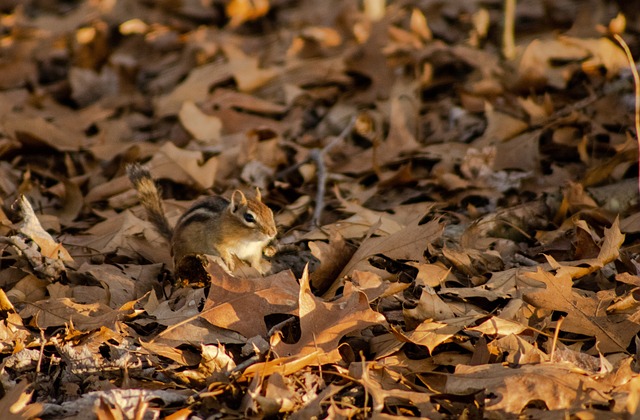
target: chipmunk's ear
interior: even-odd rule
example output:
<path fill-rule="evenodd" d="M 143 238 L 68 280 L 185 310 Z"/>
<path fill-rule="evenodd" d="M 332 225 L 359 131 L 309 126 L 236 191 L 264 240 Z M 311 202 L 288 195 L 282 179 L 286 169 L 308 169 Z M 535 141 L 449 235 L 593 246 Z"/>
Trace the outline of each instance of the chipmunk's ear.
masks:
<path fill-rule="evenodd" d="M 255 199 L 260 202 L 262 201 L 262 198 L 260 190 L 258 187 L 255 187 L 256 194 L 255 195 Z"/>
<path fill-rule="evenodd" d="M 232 195 L 230 208 L 231 212 L 233 212 L 237 211 L 238 207 L 242 205 L 246 205 L 247 204 L 247 200 L 243 192 L 239 190 L 235 190 Z"/>

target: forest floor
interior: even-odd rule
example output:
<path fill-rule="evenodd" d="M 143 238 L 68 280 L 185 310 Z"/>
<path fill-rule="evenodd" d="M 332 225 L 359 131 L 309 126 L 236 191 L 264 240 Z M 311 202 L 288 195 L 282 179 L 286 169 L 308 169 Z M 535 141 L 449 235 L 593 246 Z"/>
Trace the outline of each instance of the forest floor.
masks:
<path fill-rule="evenodd" d="M 634 418 L 640 404 L 640 220 L 638 202 L 637 99 L 630 57 L 640 57 L 640 15 L 631 2 L 602 0 L 514 1 L 508 1 L 204 0 L 0 0 L 0 411 L 5 419 L 47 419 L 382 418 Z M 192 258 L 176 273 L 169 244 L 146 219 L 124 167 L 141 161 L 161 186 L 171 224 L 201 195 L 260 190 L 278 225 L 277 253 L 270 258 L 271 271 L 263 277 L 245 264 L 229 275 L 208 256 Z"/>

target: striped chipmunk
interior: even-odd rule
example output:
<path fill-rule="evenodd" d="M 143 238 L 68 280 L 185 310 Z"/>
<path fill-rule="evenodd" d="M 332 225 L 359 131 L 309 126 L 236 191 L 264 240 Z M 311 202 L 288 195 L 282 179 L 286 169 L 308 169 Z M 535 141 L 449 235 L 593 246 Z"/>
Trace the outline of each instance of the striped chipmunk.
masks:
<path fill-rule="evenodd" d="M 220 257 L 230 272 L 235 268 L 235 257 L 248 264 L 264 275 L 269 266 L 262 256 L 271 241 L 275 238 L 277 232 L 272 210 L 262 202 L 260 191 L 257 188 L 255 198 L 248 198 L 239 190 L 234 191 L 230 200 L 220 196 L 210 196 L 199 199 L 180 217 L 173 229 L 170 225 L 166 217 L 159 187 L 147 169 L 136 162 L 127 166 L 126 172 L 137 192 L 138 198 L 145 210 L 149 220 L 164 238 L 170 242 L 175 268 L 182 259 L 189 255 L 206 254 Z"/>

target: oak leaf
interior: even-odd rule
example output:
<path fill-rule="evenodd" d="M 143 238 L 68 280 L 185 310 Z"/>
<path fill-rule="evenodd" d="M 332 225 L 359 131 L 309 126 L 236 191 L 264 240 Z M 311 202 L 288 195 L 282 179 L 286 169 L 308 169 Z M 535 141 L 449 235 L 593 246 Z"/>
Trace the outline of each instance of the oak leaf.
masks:
<path fill-rule="evenodd" d="M 262 278 L 237 278 L 231 276 L 210 260 L 206 269 L 211 278 L 211 288 L 206 302 L 200 316 L 213 325 L 236 331 L 248 338 L 258 335 L 267 336 L 267 331 L 264 316 L 272 314 L 297 314 L 298 285 L 291 271 L 286 271 Z"/>
<path fill-rule="evenodd" d="M 561 330 L 579 334 L 594 336 L 598 342 L 597 348 L 591 349 L 590 353 L 597 350 L 603 353 L 616 352 L 625 352 L 633 336 L 640 331 L 640 324 L 630 321 L 626 315 L 608 315 L 606 311 L 608 303 L 600 300 L 594 292 L 572 288 L 572 281 L 569 273 L 565 272 L 554 275 L 539 268 L 537 272 L 525 274 L 529 277 L 542 283 L 545 288 L 537 289 L 530 289 L 524 293 L 524 300 L 536 307 L 568 313 L 561 325 Z"/>
<path fill-rule="evenodd" d="M 386 323 L 383 315 L 370 309 L 366 294 L 357 290 L 349 283 L 345 284 L 344 293 L 339 299 L 329 302 L 315 296 L 311 292 L 308 273 L 306 271 L 300 281 L 299 306 L 299 311 L 301 331 L 301 338 L 296 344 L 289 344 L 281 342 L 276 344 L 274 349 L 278 355 L 306 355 L 317 350 L 329 352 L 337 347 L 341 338 L 346 334 L 355 331 L 360 331 L 372 325 Z"/>

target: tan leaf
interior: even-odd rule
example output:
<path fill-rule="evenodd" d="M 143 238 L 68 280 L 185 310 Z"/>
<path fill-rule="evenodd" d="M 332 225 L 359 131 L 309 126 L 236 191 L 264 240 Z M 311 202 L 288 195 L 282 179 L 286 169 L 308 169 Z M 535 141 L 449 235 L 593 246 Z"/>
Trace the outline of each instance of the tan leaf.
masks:
<path fill-rule="evenodd" d="M 42 329 L 54 326 L 64 326 L 72 323 L 78 330 L 87 331 L 98 329 L 103 326 L 115 329 L 115 323 L 124 316 L 124 312 L 113 310 L 107 306 L 99 303 L 93 304 L 78 304 L 67 298 L 62 298 L 58 299 L 50 299 L 28 304 L 20 311 L 21 318 L 33 317 L 32 324 Z"/>
<path fill-rule="evenodd" d="M 527 330 L 527 326 L 515 321 L 501 318 L 497 316 L 494 316 L 477 326 L 468 328 L 468 330 L 480 332 L 487 335 L 492 335 L 505 336 L 513 334 L 519 334 Z"/>
<path fill-rule="evenodd" d="M 40 415 L 44 408 L 41 403 L 34 403 L 30 404 L 32 397 L 32 392 L 26 392 L 30 384 L 26 380 L 22 380 L 10 389 L 6 390 L 4 395 L 0 400 L 0 413 L 2 413 L 3 420 L 21 420 L 35 418 Z"/>
<path fill-rule="evenodd" d="M 211 345 L 203 344 L 200 346 L 202 356 L 197 369 L 182 371 L 176 374 L 178 377 L 189 382 L 193 385 L 198 385 L 209 384 L 213 382 L 223 382 L 227 381 L 231 371 L 237 366 L 223 345 Z"/>
<path fill-rule="evenodd" d="M 343 296 L 336 300 L 327 302 L 313 295 L 310 289 L 308 273 L 306 271 L 300 281 L 299 310 L 301 333 L 301 339 L 296 344 L 288 344 L 281 341 L 273 348 L 278 355 L 304 355 L 312 353 L 318 349 L 327 352 L 336 349 L 339 341 L 345 334 L 355 331 L 360 331 L 369 326 L 386 323 L 383 315 L 370 309 L 367 297 L 363 292 L 355 290 L 349 282 L 345 286 Z"/>
<path fill-rule="evenodd" d="M 411 309 L 404 308 L 403 310 L 406 320 L 407 329 L 412 329 L 418 324 L 428 319 L 435 321 L 439 321 L 454 318 L 454 313 L 452 310 L 436 293 L 433 288 L 426 286 L 428 287 L 423 288 L 420 298 L 416 307 Z"/>
<path fill-rule="evenodd" d="M 328 243 L 319 241 L 315 242 L 309 242 L 308 245 L 311 252 L 320 262 L 320 266 L 312 273 L 310 277 L 311 284 L 321 295 L 334 282 L 339 279 L 338 275 L 354 253 L 354 249 L 346 243 L 345 239 L 337 233 L 331 235 Z"/>
<path fill-rule="evenodd" d="M 433 220 L 419 226 L 420 218 L 416 218 L 413 222 L 403 229 L 389 236 L 377 237 L 371 237 L 364 240 L 349 262 L 340 273 L 339 277 L 346 275 L 357 269 L 366 272 L 368 265 L 365 261 L 376 254 L 382 254 L 389 258 L 416 261 L 422 261 L 424 253 L 428 245 L 439 238 L 443 231 L 443 227 L 437 220 Z"/>
<path fill-rule="evenodd" d="M 352 364 L 352 370 L 356 369 L 360 371 L 353 374 L 362 384 L 365 389 L 372 397 L 372 408 L 374 413 L 373 418 L 377 418 L 376 414 L 380 414 L 384 408 L 387 400 L 399 401 L 411 401 L 412 406 L 419 408 L 421 415 L 425 418 L 433 417 L 440 417 L 435 405 L 431 402 L 431 397 L 428 392 L 416 392 L 403 385 L 401 380 L 394 381 L 393 388 L 382 383 L 374 374 L 374 367 L 382 367 L 376 362 L 370 362 L 372 363 Z M 388 376 L 390 372 L 382 372 L 381 375 Z"/>
<path fill-rule="evenodd" d="M 401 341 L 410 342 L 416 344 L 425 346 L 429 349 L 430 353 L 439 345 L 448 341 L 458 333 L 477 320 L 480 316 L 467 316 L 465 317 L 456 318 L 440 321 L 435 321 L 427 320 L 418 325 L 414 330 L 406 333 L 396 330 L 392 330 Z"/>
<path fill-rule="evenodd" d="M 42 255 L 49 258 L 58 259 L 67 262 L 72 262 L 73 260 L 68 251 L 64 248 L 62 244 L 56 242 L 50 234 L 44 230 L 35 214 L 31 205 L 25 196 L 21 196 L 19 200 L 19 208 L 23 219 L 18 228 L 21 233 L 35 242 L 38 246 Z"/>
<path fill-rule="evenodd" d="M 192 101 L 196 103 L 202 102 L 207 98 L 210 87 L 231 77 L 231 73 L 226 63 L 222 63 L 216 61 L 195 68 L 190 72 L 186 79 L 177 86 L 170 93 L 156 98 L 154 102 L 156 112 L 159 118 L 177 114 L 185 101 Z"/>
<path fill-rule="evenodd" d="M 231 19 L 228 25 L 233 28 L 240 26 L 244 22 L 257 19 L 267 14 L 270 8 L 269 0 L 231 0 L 226 6 L 226 13 Z"/>
<path fill-rule="evenodd" d="M 258 374 L 265 377 L 276 372 L 286 376 L 295 373 L 308 366 L 319 366 L 336 362 L 342 359 L 337 347 L 327 352 L 318 349 L 306 354 L 287 357 L 281 357 L 265 362 L 252 365 L 247 368 L 243 373 L 243 378 L 251 378 Z"/>
<path fill-rule="evenodd" d="M 502 355 L 505 361 L 514 364 L 520 365 L 545 362 L 550 358 L 535 345 L 531 344 L 526 337 L 521 337 L 515 334 L 519 333 L 515 332 L 493 341 L 488 344 L 489 351 L 493 354 Z M 517 331 L 517 327 L 514 326 L 514 331 Z"/>
<path fill-rule="evenodd" d="M 475 366 L 458 366 L 454 375 L 449 376 L 443 391 L 456 394 L 467 393 L 482 389 L 496 396 L 486 402 L 486 410 L 492 411 L 519 414 L 526 405 L 533 401 L 544 401 L 549 410 L 580 408 L 585 404 L 592 404 L 607 403 L 607 399 L 604 395 L 609 389 L 609 385 L 595 380 L 587 376 L 574 372 L 571 366 L 560 364 L 522 365 L 515 369 L 500 364 L 491 364 Z"/>
<path fill-rule="evenodd" d="M 4 129 L 11 137 L 20 141 L 24 147 L 46 145 L 52 149 L 64 152 L 71 151 L 79 151 L 82 147 L 86 146 L 86 137 L 79 132 L 66 130 L 60 127 L 53 122 L 50 122 L 41 117 L 29 117 L 15 113 L 13 115 L 4 117 L 0 122 Z"/>
<path fill-rule="evenodd" d="M 601 269 L 606 265 L 618 258 L 620 248 L 624 241 L 625 237 L 620 231 L 619 226 L 619 220 L 617 217 L 610 228 L 605 228 L 604 233 L 604 239 L 597 257 L 590 259 L 585 259 L 567 262 L 557 263 L 551 256 L 547 256 L 547 260 L 556 271 L 558 276 L 569 275 L 573 280 L 582 277 Z"/>
<path fill-rule="evenodd" d="M 193 101 L 185 101 L 182 106 L 178 115 L 180 121 L 187 131 L 193 135 L 195 139 L 207 144 L 217 144 L 220 140 L 222 126 L 222 122 L 217 116 L 208 115 L 201 111 Z"/>
<path fill-rule="evenodd" d="M 640 331 L 640 324 L 630 321 L 627 316 L 619 315 L 607 315 L 606 310 L 608 303 L 600 301 L 594 292 L 573 289 L 570 275 L 566 272 L 554 275 L 544 271 L 539 266 L 536 273 L 525 274 L 532 279 L 542 282 L 544 288 L 536 290 L 531 289 L 524 292 L 524 300 L 537 307 L 547 309 L 566 312 L 567 316 L 561 324 L 561 330 L 595 337 L 598 342 L 597 348 L 592 348 L 589 353 L 599 351 L 603 353 L 616 352 L 625 352 L 633 336 Z"/>
<path fill-rule="evenodd" d="M 271 314 L 297 314 L 298 292 L 299 287 L 295 278 L 290 271 L 285 271 L 266 277 L 252 278 L 248 279 L 232 277 L 222 270 L 219 265 L 210 260 L 206 269 L 211 279 L 210 291 L 206 302 L 200 316 L 215 326 L 230 329 L 238 332 L 248 338 L 258 335 L 267 336 L 267 329 L 264 317 Z"/>
<path fill-rule="evenodd" d="M 153 157 L 148 164 L 149 169 L 155 178 L 161 178 L 170 179 L 176 182 L 191 184 L 195 183 L 198 187 L 204 189 L 212 187 L 216 178 L 217 160 L 215 157 L 204 161 L 202 152 L 182 149 L 178 148 L 171 142 L 166 142 Z"/>
<path fill-rule="evenodd" d="M 136 285 L 134 280 L 126 275 L 116 266 L 104 264 L 98 265 L 89 265 L 87 264 L 80 267 L 78 271 L 83 272 L 90 275 L 98 281 L 107 292 L 109 299 L 107 303 L 111 308 L 116 309 L 120 308 L 126 303 L 134 300 L 142 296 L 136 296 Z"/>
<path fill-rule="evenodd" d="M 259 68 L 259 58 L 247 55 L 240 49 L 227 42 L 222 47 L 229 61 L 229 70 L 232 74 L 241 92 L 251 92 L 263 86 L 279 74 L 278 68 Z"/>

